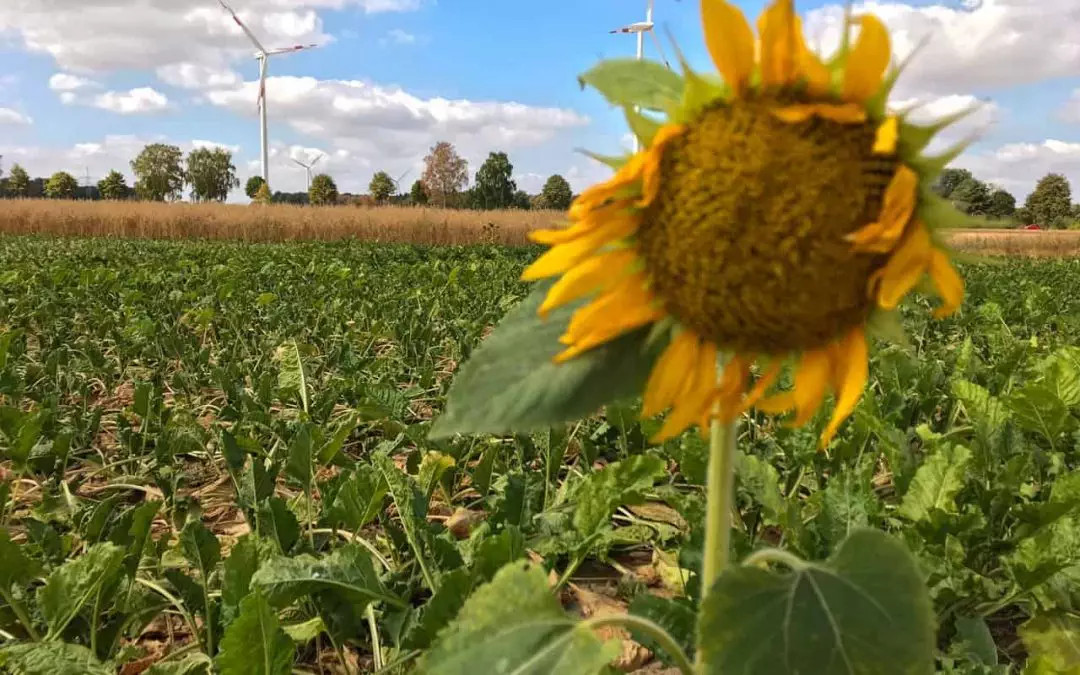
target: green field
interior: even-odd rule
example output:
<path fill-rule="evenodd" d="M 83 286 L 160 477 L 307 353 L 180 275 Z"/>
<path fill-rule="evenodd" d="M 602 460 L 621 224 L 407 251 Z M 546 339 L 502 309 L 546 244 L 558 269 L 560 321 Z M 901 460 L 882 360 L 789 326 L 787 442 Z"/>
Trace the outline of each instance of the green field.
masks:
<path fill-rule="evenodd" d="M 644 442 L 659 423 L 638 423 L 634 401 L 576 425 L 527 436 L 431 442 L 425 437 L 460 363 L 528 288 L 516 279 L 536 250 L 487 247 L 437 248 L 351 244 L 257 245 L 9 238 L 0 240 L 0 574 L 0 672 L 115 672 L 126 662 L 153 673 L 202 673 L 213 656 L 219 672 L 410 672 L 425 651 L 440 654 L 440 672 L 452 672 L 453 655 L 488 673 L 463 636 L 480 633 L 478 611 L 454 620 L 467 597 L 514 559 L 542 560 L 570 612 L 630 611 L 652 617 L 692 650 L 707 444 L 693 433 L 655 448 Z M 938 616 L 939 671 L 970 674 L 1080 672 L 1080 539 L 1080 346 L 1080 260 L 964 266 L 969 295 L 959 315 L 937 323 L 918 299 L 903 308 L 909 344 L 876 344 L 868 393 L 827 454 L 815 450 L 828 410 L 805 429 L 791 429 L 761 415 L 741 425 L 735 546 L 737 559 L 762 546 L 779 546 L 810 560 L 828 557 L 854 527 L 880 528 L 900 539 L 918 558 Z M 617 664 L 624 671 L 647 665 L 650 655 L 627 641 Z"/>

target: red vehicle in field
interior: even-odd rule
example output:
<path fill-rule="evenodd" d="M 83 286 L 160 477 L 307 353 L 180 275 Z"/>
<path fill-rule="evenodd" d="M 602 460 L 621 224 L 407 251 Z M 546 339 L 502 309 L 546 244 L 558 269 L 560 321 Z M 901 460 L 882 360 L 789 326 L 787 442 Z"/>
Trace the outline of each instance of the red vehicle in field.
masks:
<path fill-rule="evenodd" d="M 1033 230 L 1037 231 L 1043 229 L 1037 224 L 1030 224 L 1025 226 L 1021 229 L 1026 230 Z"/>

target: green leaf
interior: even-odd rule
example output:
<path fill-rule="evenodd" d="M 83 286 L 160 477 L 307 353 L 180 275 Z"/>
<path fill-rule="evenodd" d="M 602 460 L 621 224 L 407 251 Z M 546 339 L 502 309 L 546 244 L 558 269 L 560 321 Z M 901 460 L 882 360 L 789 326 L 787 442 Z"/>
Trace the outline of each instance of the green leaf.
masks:
<path fill-rule="evenodd" d="M 630 604 L 628 610 L 630 614 L 648 619 L 660 626 L 673 637 L 688 657 L 693 658 L 695 650 L 695 643 L 697 618 L 695 609 L 691 602 L 684 598 L 664 598 L 647 593 L 643 593 L 636 596 Z M 631 629 L 631 634 L 634 640 L 649 649 L 666 664 L 671 666 L 674 662 L 664 648 L 650 635 Z"/>
<path fill-rule="evenodd" d="M 120 569 L 125 553 L 123 548 L 110 543 L 100 543 L 91 547 L 82 555 L 66 562 L 49 575 L 44 586 L 37 590 L 38 603 L 49 629 L 49 636 L 58 636 L 88 602 L 94 599 L 103 586 L 112 581 Z"/>
<path fill-rule="evenodd" d="M 321 634 L 326 631 L 326 626 L 321 617 L 317 616 L 313 618 L 298 624 L 285 625 L 283 629 L 296 644 L 303 645 L 308 644 Z"/>
<path fill-rule="evenodd" d="M 518 675 L 597 675 L 605 665 L 618 656 L 620 649 L 618 643 L 603 644 L 592 631 L 577 629 L 578 624 L 569 617 L 549 589 L 546 574 L 541 568 L 522 563 L 514 563 L 499 571 L 491 582 L 479 588 L 465 604 L 454 623 L 441 633 L 437 642 L 421 658 L 419 671 L 425 675 L 472 675 L 476 673 L 514 673 Z"/>
<path fill-rule="evenodd" d="M 151 539 L 153 521 L 163 503 L 157 500 L 143 503 L 131 510 L 130 515 L 130 524 L 126 530 L 116 532 L 109 538 L 112 543 L 128 548 L 125 555 L 124 566 L 128 577 L 133 578 L 137 571 L 147 544 Z"/>
<path fill-rule="evenodd" d="M 667 340 L 647 344 L 648 327 L 631 332 L 565 363 L 556 364 L 551 361 L 565 347 L 558 342 L 580 302 L 555 310 L 543 321 L 536 313 L 552 281 L 537 283 L 531 294 L 509 313 L 462 367 L 450 390 L 445 411 L 435 422 L 430 433 L 431 439 L 445 438 L 456 434 L 526 432 L 577 419 L 595 413 L 601 406 L 620 399 L 640 395 L 653 364 Z"/>
<path fill-rule="evenodd" d="M 284 392 L 295 393 L 299 395 L 304 411 L 308 411 L 309 405 L 306 376 L 304 371 L 300 348 L 296 341 L 292 340 L 279 346 L 275 352 L 274 359 L 279 365 L 278 387 Z"/>
<path fill-rule="evenodd" d="M 662 65 L 651 61 L 631 59 L 608 59 L 600 62 L 578 78 L 580 85 L 593 87 L 610 103 L 617 105 L 639 106 L 651 110 L 662 111 L 681 99 L 684 85 L 681 76 Z"/>
<path fill-rule="evenodd" d="M 9 644 L 0 648 L 0 670 L 11 675 L 112 675 L 116 669 L 104 665 L 98 661 L 90 650 L 83 646 L 56 641 L 39 643 Z"/>
<path fill-rule="evenodd" d="M 33 579 L 40 572 L 40 564 L 24 554 L 20 546 L 11 540 L 7 528 L 0 528 L 0 589 L 6 594 L 10 592 L 12 586 L 16 584 L 24 585 Z"/>
<path fill-rule="evenodd" d="M 820 504 L 820 510 L 817 520 L 826 541 L 830 544 L 829 549 L 845 540 L 853 531 L 869 526 L 871 513 L 875 513 L 878 502 L 872 488 L 870 479 L 854 469 L 843 471 L 831 477 L 825 489 L 814 494 L 811 499 Z"/>
<path fill-rule="evenodd" d="M 951 386 L 953 395 L 960 399 L 969 418 L 975 427 L 977 437 L 984 448 L 992 450 L 997 448 L 1003 432 L 1003 428 L 1010 418 L 1009 411 L 1001 401 L 979 385 L 965 381 L 954 381 Z"/>
<path fill-rule="evenodd" d="M 402 601 L 384 588 L 373 568 L 369 552 L 358 544 L 346 544 L 324 558 L 318 558 L 306 554 L 291 558 L 277 557 L 264 561 L 251 579 L 251 584 L 263 591 L 271 604 L 278 607 L 284 607 L 301 597 L 325 591 L 346 597 L 361 611 L 368 603 L 380 601 L 399 606 L 403 605 Z"/>
<path fill-rule="evenodd" d="M 484 536 L 476 546 L 471 559 L 471 565 L 476 578 L 483 581 L 490 581 L 501 567 L 525 557 L 525 541 L 520 529 L 511 525 L 506 527 L 496 536 Z"/>
<path fill-rule="evenodd" d="M 781 492 L 779 472 L 769 462 L 757 456 L 739 452 L 736 458 L 736 475 L 742 488 L 747 491 L 762 508 L 766 516 L 778 523 L 787 509 L 786 500 Z"/>
<path fill-rule="evenodd" d="M 310 427 L 305 424 L 291 442 L 289 448 L 288 460 L 286 466 L 286 474 L 306 488 L 312 480 L 313 444 Z"/>
<path fill-rule="evenodd" d="M 214 534 L 202 524 L 201 520 L 192 520 L 184 527 L 179 536 L 179 542 L 184 555 L 188 562 L 198 569 L 204 584 L 208 583 L 209 577 L 220 560 L 220 544 Z"/>
<path fill-rule="evenodd" d="M 223 571 L 221 591 L 222 613 L 222 621 L 226 626 L 238 615 L 241 602 L 248 594 L 250 590 L 251 580 L 258 568 L 259 560 L 259 551 L 258 542 L 253 535 L 244 535 L 237 540 L 223 566 Z"/>
<path fill-rule="evenodd" d="M 634 456 L 609 465 L 600 471 L 588 475 L 577 490 L 578 501 L 573 518 L 574 527 L 582 535 L 589 536 L 606 523 L 618 506 L 643 502 L 642 492 L 651 488 L 657 480 L 666 474 L 666 462 L 655 454 Z"/>
<path fill-rule="evenodd" d="M 179 661 L 160 662 L 153 665 L 146 671 L 146 675 L 210 675 L 213 662 L 206 654 L 201 653 L 191 654 Z"/>
<path fill-rule="evenodd" d="M 378 453 L 371 459 L 387 484 L 389 493 L 399 516 L 402 529 L 425 579 L 432 591 L 436 591 L 434 578 L 429 568 L 428 555 L 423 546 L 421 539 L 423 530 L 426 526 L 426 516 L 427 500 L 417 487 L 412 477 L 397 468 L 392 458 L 384 453 Z"/>
<path fill-rule="evenodd" d="M 1035 367 L 1040 375 L 1039 383 L 1051 391 L 1069 408 L 1075 408 L 1080 406 L 1080 348 L 1074 347 L 1066 347 L 1056 351 Z"/>
<path fill-rule="evenodd" d="M 624 107 L 624 113 L 628 125 L 633 133 L 639 140 L 644 147 L 650 146 L 653 140 L 660 129 L 662 124 L 656 120 L 640 113 L 631 107 Z"/>
<path fill-rule="evenodd" d="M 296 517 L 289 509 L 286 503 L 278 497 L 271 497 L 260 504 L 258 510 L 258 521 L 259 531 L 262 536 L 270 536 L 277 542 L 283 553 L 289 552 L 300 536 L 300 526 Z"/>
<path fill-rule="evenodd" d="M 439 452 L 433 451 L 424 454 L 418 473 L 417 481 L 422 494 L 429 500 L 442 477 L 447 471 L 455 466 L 454 458 Z"/>
<path fill-rule="evenodd" d="M 341 425 L 331 438 L 319 451 L 317 457 L 318 461 L 321 466 L 329 465 L 336 457 L 340 452 L 348 438 L 356 428 L 358 421 L 356 417 L 352 417 L 348 421 Z"/>
<path fill-rule="evenodd" d="M 354 533 L 376 518 L 382 509 L 382 505 L 388 489 L 386 481 L 378 470 L 368 464 L 358 465 L 355 470 L 340 487 L 328 512 L 327 516 L 333 525 L 342 525 Z"/>
<path fill-rule="evenodd" d="M 957 513 L 956 496 L 963 487 L 968 465 L 971 459 L 971 451 L 960 445 L 945 446 L 928 457 L 918 469 L 901 503 L 898 513 L 909 520 L 916 521 L 929 521 L 935 512 Z"/>
<path fill-rule="evenodd" d="M 998 662 L 996 645 L 985 620 L 981 618 L 965 617 L 961 616 L 954 620 L 958 636 L 967 646 L 967 652 L 973 660 L 986 666 L 996 666 Z"/>
<path fill-rule="evenodd" d="M 1008 406 L 1016 422 L 1021 428 L 1038 433 L 1053 447 L 1060 436 L 1070 422 L 1070 415 L 1068 407 L 1052 390 L 1038 384 L 1029 384 L 1008 398 Z"/>
<path fill-rule="evenodd" d="M 438 633 L 453 620 L 466 601 L 474 586 L 473 580 L 468 570 L 460 568 L 441 577 L 438 590 L 424 606 L 416 612 L 402 642 L 402 647 L 406 649 L 426 649 L 435 639 Z"/>
<path fill-rule="evenodd" d="M 1021 626 L 1019 633 L 1030 655 L 1037 659 L 1041 659 L 1053 667 L 1052 673 L 1070 673 L 1080 669 L 1080 618 L 1064 613 L 1054 613 L 1037 616 Z"/>
<path fill-rule="evenodd" d="M 217 664 L 221 675 L 290 675 L 294 658 L 294 643 L 281 627 L 277 617 L 266 600 L 259 592 L 255 591 L 246 597 L 241 604 L 239 617 L 226 630 L 221 643 L 221 651 L 217 658 Z"/>
<path fill-rule="evenodd" d="M 710 638 L 703 643 L 709 675 L 737 673 L 744 675 L 930 675 L 934 669 L 934 612 L 918 567 L 903 545 L 880 531 L 864 530 L 853 533 L 830 560 L 821 564 L 808 563 L 797 569 L 780 574 L 753 567 L 737 567 L 724 572 L 702 605 L 699 630 Z"/>

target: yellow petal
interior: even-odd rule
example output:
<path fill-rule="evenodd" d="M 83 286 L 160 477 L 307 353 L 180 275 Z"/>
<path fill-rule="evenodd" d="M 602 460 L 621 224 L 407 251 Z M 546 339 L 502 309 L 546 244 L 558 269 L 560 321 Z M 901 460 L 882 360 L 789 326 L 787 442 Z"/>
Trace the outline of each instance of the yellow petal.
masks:
<path fill-rule="evenodd" d="M 557 281 L 548 292 L 538 312 L 541 317 L 546 316 L 551 310 L 576 300 L 597 290 L 611 285 L 621 279 L 621 274 L 638 259 L 633 249 L 623 248 L 592 257 L 572 268 Z"/>
<path fill-rule="evenodd" d="M 853 243 L 853 247 L 856 251 L 865 252 L 886 253 L 892 250 L 904 232 L 914 212 L 919 178 L 917 174 L 902 164 L 888 186 L 878 220 L 847 236 L 847 240 Z"/>
<path fill-rule="evenodd" d="M 863 15 L 860 20 L 860 29 L 858 38 L 847 58 L 842 97 L 846 101 L 864 103 L 878 92 L 883 83 L 885 73 L 891 59 L 891 47 L 889 34 L 883 23 L 873 15 Z"/>
<path fill-rule="evenodd" d="M 587 188 L 571 205 L 569 212 L 570 219 L 574 221 L 581 220 L 593 209 L 598 207 L 632 187 L 640 178 L 648 157 L 646 152 L 639 152 L 631 157 L 616 173 L 611 179 Z"/>
<path fill-rule="evenodd" d="M 717 396 L 720 410 L 720 419 L 726 423 L 731 421 L 741 413 L 740 404 L 746 389 L 753 357 L 739 354 L 735 354 L 725 366 L 720 378 Z"/>
<path fill-rule="evenodd" d="M 831 73 L 818 56 L 809 49 L 804 47 L 800 59 L 801 76 L 806 80 L 808 94 L 812 97 L 823 97 L 829 94 L 832 86 L 832 77 Z M 801 33 L 801 25 L 799 29 Z"/>
<path fill-rule="evenodd" d="M 782 360 L 778 358 L 774 358 L 754 386 L 739 405 L 739 414 L 753 407 L 761 400 L 768 389 L 776 380 L 782 368 Z"/>
<path fill-rule="evenodd" d="M 787 391 L 759 400 L 753 407 L 762 412 L 769 414 L 783 414 L 791 410 L 795 407 L 795 399 L 792 392 Z"/>
<path fill-rule="evenodd" d="M 877 128 L 872 153 L 880 155 L 891 155 L 895 154 L 898 142 L 899 130 L 899 122 L 897 116 L 890 116 Z"/>
<path fill-rule="evenodd" d="M 762 83 L 765 87 L 784 86 L 794 83 L 799 73 L 799 58 L 805 47 L 798 18 L 794 11 L 793 0 L 776 0 L 759 16 L 758 29 L 761 39 L 760 46 L 761 50 L 760 59 Z"/>
<path fill-rule="evenodd" d="M 841 423 L 849 417 L 861 398 L 868 378 L 868 348 L 863 327 L 860 325 L 853 329 L 832 349 L 833 371 L 832 385 L 836 393 L 836 406 L 829 423 L 820 439 L 820 448 L 826 447 L 837 431 Z"/>
<path fill-rule="evenodd" d="M 650 440 L 654 443 L 660 443 L 678 435 L 697 420 L 708 414 L 710 406 L 714 405 L 717 376 L 716 347 L 705 343 L 698 351 L 696 362 L 692 367 L 693 377 L 687 379 L 681 392 L 677 395 L 675 406 L 666 419 L 660 431 Z"/>
<path fill-rule="evenodd" d="M 673 339 L 652 369 L 645 391 L 641 417 L 646 418 L 658 414 L 670 406 L 684 383 L 692 374 L 692 366 L 696 361 L 701 341 L 692 331 L 682 331 Z"/>
<path fill-rule="evenodd" d="M 595 229 L 599 224 L 603 222 L 603 218 L 598 218 L 596 213 L 588 213 L 585 218 L 566 228 L 534 230 L 527 235 L 530 240 L 536 243 L 551 246 L 567 242 L 580 237 Z"/>
<path fill-rule="evenodd" d="M 866 111 L 857 105 L 849 104 L 795 104 L 778 108 L 772 110 L 773 116 L 786 123 L 799 123 L 815 116 L 843 124 L 855 124 L 864 122 L 866 118 Z"/>
<path fill-rule="evenodd" d="M 560 340 L 563 344 L 574 344 L 589 335 L 603 330 L 605 326 L 619 321 L 621 314 L 643 308 L 650 308 L 655 305 L 653 296 L 646 286 L 644 277 L 640 272 L 625 277 L 592 302 L 578 310 L 572 316 L 566 331 Z"/>
<path fill-rule="evenodd" d="M 664 313 L 661 309 L 651 306 L 639 306 L 625 311 L 609 322 L 573 342 L 572 346 L 557 355 L 554 359 L 554 363 L 562 363 L 598 346 L 606 343 L 625 333 L 655 321 L 663 317 Z"/>
<path fill-rule="evenodd" d="M 827 347 L 803 353 L 795 375 L 795 384 L 793 392 L 796 415 L 791 422 L 792 426 L 803 426 L 811 419 L 820 406 L 825 394 L 830 378 L 831 364 Z"/>
<path fill-rule="evenodd" d="M 683 133 L 685 129 L 684 125 L 668 124 L 659 129 L 651 145 L 646 152 L 648 159 L 643 163 L 642 180 L 642 197 L 637 201 L 637 206 L 642 208 L 646 207 L 654 201 L 660 189 L 660 168 L 665 144 Z"/>
<path fill-rule="evenodd" d="M 931 252 L 931 243 L 924 225 L 918 223 L 911 230 L 883 268 L 873 274 L 870 282 L 876 294 L 879 306 L 887 310 L 894 309 L 902 298 L 912 289 L 927 269 Z"/>
<path fill-rule="evenodd" d="M 701 10 L 706 46 L 718 71 L 737 97 L 745 90 L 754 67 L 754 38 L 752 30 L 741 10 L 726 0 L 701 0 Z"/>
<path fill-rule="evenodd" d="M 555 246 L 546 252 L 523 272 L 521 279 L 525 281 L 532 281 L 561 274 L 567 271 L 601 247 L 614 241 L 627 237 L 637 229 L 639 218 L 636 214 L 625 211 L 614 213 L 605 221 L 586 234 L 570 241 Z"/>
<path fill-rule="evenodd" d="M 964 283 L 946 254 L 935 248 L 931 254 L 929 266 L 929 273 L 942 299 L 943 305 L 934 311 L 934 317 L 939 319 L 949 315 L 956 311 L 962 302 L 964 291 Z"/>

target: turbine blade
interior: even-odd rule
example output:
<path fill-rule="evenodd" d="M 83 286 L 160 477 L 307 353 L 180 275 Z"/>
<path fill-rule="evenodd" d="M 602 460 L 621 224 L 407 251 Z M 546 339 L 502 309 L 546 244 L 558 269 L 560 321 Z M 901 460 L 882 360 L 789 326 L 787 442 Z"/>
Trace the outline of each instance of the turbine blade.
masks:
<path fill-rule="evenodd" d="M 666 67 L 670 70 L 671 66 L 669 62 L 663 49 L 662 44 L 654 30 L 649 30 L 648 32 L 652 38 L 654 42 L 655 46 L 663 61 Z"/>
<path fill-rule="evenodd" d="M 310 167 L 313 167 L 326 155 L 320 154 L 316 159 L 311 162 Z"/>
<path fill-rule="evenodd" d="M 248 28 L 239 18 L 233 10 L 222 0 L 218 0 L 220 5 L 230 14 L 234 21 L 248 37 L 261 53 L 265 54 L 266 50 L 251 31 Z"/>

